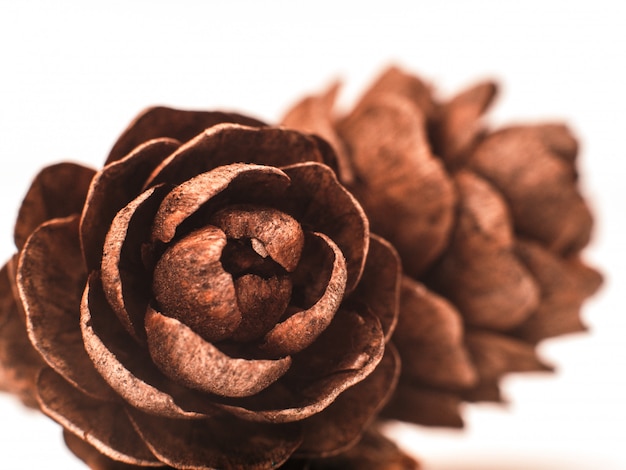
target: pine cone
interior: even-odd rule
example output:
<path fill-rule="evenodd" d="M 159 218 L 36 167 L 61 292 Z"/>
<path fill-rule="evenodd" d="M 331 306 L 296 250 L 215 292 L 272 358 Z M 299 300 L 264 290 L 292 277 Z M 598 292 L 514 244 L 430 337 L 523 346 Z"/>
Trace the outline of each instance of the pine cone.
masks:
<path fill-rule="evenodd" d="M 334 110 L 339 83 L 321 95 L 308 97 L 294 106 L 283 119 L 284 126 L 314 133 L 330 141 L 339 155 L 340 178 L 361 201 L 375 231 L 392 242 L 401 256 L 404 272 L 400 318 L 393 338 L 399 349 L 403 365 L 399 386 L 385 413 L 388 417 L 429 425 L 463 426 L 459 405 L 465 400 L 502 401 L 499 378 L 510 372 L 551 370 L 536 354 L 535 345 L 545 338 L 584 330 L 578 313 L 584 300 L 598 289 L 602 276 L 581 261 L 581 252 L 590 239 L 592 224 L 591 212 L 579 192 L 576 159 L 578 144 L 563 124 L 519 125 L 496 130 L 488 129 L 481 119 L 497 93 L 495 83 L 483 82 L 446 101 L 436 100 L 431 86 L 393 66 L 381 75 L 349 112 L 341 113 Z"/>
<path fill-rule="evenodd" d="M 14 234 L 18 253 L 0 272 L 0 382 L 4 389 L 19 394 L 28 405 L 35 406 L 64 426 L 67 445 L 93 468 L 135 468 L 147 466 L 182 468 L 276 468 L 283 464 L 325 467 L 324 459 L 353 447 L 396 385 L 399 369 L 396 350 L 388 341 L 397 321 L 401 267 L 396 253 L 386 241 L 370 233 L 368 220 L 357 201 L 336 179 L 336 157 L 324 140 L 295 131 L 273 128 L 241 115 L 153 108 L 140 115 L 117 141 L 103 168 L 97 171 L 71 162 L 48 166 L 36 177 L 21 206 Z M 392 446 L 387 459 L 402 460 L 401 452 Z"/>

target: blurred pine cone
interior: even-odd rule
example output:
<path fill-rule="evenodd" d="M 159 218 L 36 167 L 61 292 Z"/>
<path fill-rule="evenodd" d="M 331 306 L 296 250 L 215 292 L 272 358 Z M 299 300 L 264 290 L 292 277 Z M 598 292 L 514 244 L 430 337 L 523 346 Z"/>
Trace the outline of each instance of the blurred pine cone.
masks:
<path fill-rule="evenodd" d="M 241 115 L 151 108 L 138 117 L 116 143 L 103 168 L 96 170 L 70 162 L 45 167 L 35 178 L 21 206 L 15 230 L 17 253 L 0 272 L 0 387 L 20 396 L 27 405 L 39 407 L 64 427 L 67 446 L 93 469 L 157 467 L 206 469 L 217 468 L 336 468 L 336 459 L 364 468 L 416 468 L 418 464 L 371 429 L 362 443 L 358 441 L 394 390 L 399 371 L 397 353 L 389 340 L 397 320 L 401 274 L 399 258 L 389 243 L 370 233 L 368 221 L 359 203 L 336 179 L 336 158 L 326 142 L 301 132 L 270 127 Z M 377 451 L 363 452 L 365 442 L 373 442 Z"/>
<path fill-rule="evenodd" d="M 579 313 L 582 302 L 600 287 L 601 275 L 581 261 L 581 252 L 590 239 L 592 224 L 590 211 L 579 191 L 576 164 L 578 144 L 566 126 L 559 124 L 518 125 L 491 131 L 481 119 L 496 95 L 496 84 L 484 81 L 445 101 L 436 100 L 431 86 L 394 66 L 381 75 L 347 114 L 336 110 L 337 83 L 321 95 L 307 97 L 294 106 L 283 119 L 283 125 L 319 135 L 332 143 L 339 157 L 340 178 L 358 198 L 370 218 L 372 229 L 392 242 L 401 255 L 404 271 L 400 318 L 393 339 L 400 351 L 403 369 L 396 393 L 384 412 L 388 417 L 428 425 L 462 426 L 459 405 L 466 400 L 502 401 L 498 382 L 505 373 L 550 370 L 536 355 L 535 344 L 546 338 L 584 330 Z"/>

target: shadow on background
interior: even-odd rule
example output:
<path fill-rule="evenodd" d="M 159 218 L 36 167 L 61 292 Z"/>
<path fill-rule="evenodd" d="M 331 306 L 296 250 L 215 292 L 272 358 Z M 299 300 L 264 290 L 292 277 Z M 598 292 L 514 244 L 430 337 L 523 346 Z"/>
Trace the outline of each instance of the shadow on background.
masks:
<path fill-rule="evenodd" d="M 450 458 L 440 457 L 434 461 L 426 461 L 422 460 L 422 470 L 623 470 L 623 468 L 614 463 L 609 462 L 601 458 L 597 460 L 586 459 L 582 460 L 571 457 L 563 456 L 540 456 L 524 457 L 512 456 L 508 457 L 504 456 L 493 457 L 487 456 L 474 456 L 470 459 L 463 459 L 459 456 Z"/>

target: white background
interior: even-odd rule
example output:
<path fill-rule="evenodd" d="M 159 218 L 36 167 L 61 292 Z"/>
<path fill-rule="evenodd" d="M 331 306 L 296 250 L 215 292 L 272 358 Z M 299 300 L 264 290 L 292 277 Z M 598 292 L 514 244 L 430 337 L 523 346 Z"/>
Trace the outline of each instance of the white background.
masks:
<path fill-rule="evenodd" d="M 343 100 L 347 103 L 386 65 L 394 62 L 436 83 L 444 96 L 485 76 L 499 80 L 503 87 L 490 121 L 497 124 L 553 118 L 567 121 L 582 139 L 582 184 L 597 214 L 595 238 L 586 258 L 604 271 L 607 280 L 601 293 L 584 307 L 584 318 L 592 332 L 544 342 L 540 354 L 559 368 L 556 376 L 514 376 L 503 383 L 509 406 L 469 406 L 464 410 L 468 426 L 462 433 L 396 425 L 389 430 L 404 448 L 421 459 L 426 470 L 626 470 L 626 316 L 625 179 L 626 31 L 626 3 L 617 1 L 406 1 L 359 2 L 347 1 L 120 2 L 111 0 L 98 4 L 79 1 L 0 1 L 0 257 L 5 260 L 13 253 L 12 228 L 18 205 L 33 175 L 42 166 L 65 159 L 100 166 L 114 140 L 132 118 L 147 105 L 164 104 L 184 108 L 235 110 L 276 122 L 290 103 L 305 93 L 320 89 L 337 77 L 345 80 Z M 22 407 L 12 397 L 0 394 L 0 469 L 60 468 L 71 470 L 85 467 L 63 448 L 58 425 Z"/>

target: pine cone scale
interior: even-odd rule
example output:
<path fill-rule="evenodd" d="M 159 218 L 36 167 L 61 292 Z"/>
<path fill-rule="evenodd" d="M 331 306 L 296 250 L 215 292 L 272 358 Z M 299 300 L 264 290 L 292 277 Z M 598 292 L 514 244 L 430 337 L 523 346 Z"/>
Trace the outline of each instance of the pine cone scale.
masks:
<path fill-rule="evenodd" d="M 400 272 L 398 256 L 390 244 L 370 233 L 369 223 L 360 204 L 336 177 L 338 161 L 329 145 L 317 137 L 288 129 L 271 127 L 239 115 L 152 108 L 137 118 L 115 145 L 104 167 L 98 171 L 63 165 L 47 170 L 59 180 L 36 178 L 20 213 L 19 269 L 2 271 L 8 280 L 0 291 L 3 324 L 0 333 L 2 387 L 18 392 L 26 402 L 38 395 L 40 408 L 74 436 L 65 438 L 72 449 L 93 466 L 120 468 L 149 466 L 183 468 L 273 468 L 294 460 L 305 436 L 307 463 L 355 446 L 397 383 L 398 364 L 389 341 L 397 320 Z M 47 363 L 36 384 L 9 376 L 13 367 L 25 367 L 4 352 L 15 346 L 4 335 L 7 325 L 17 325 L 23 340 L 28 337 L 18 316 L 22 303 L 30 335 L 19 347 L 39 358 L 32 375 Z M 87 183 L 69 194 L 68 205 L 58 203 L 78 172 Z M 320 426 L 333 428 L 329 440 L 320 433 Z M 53 209 L 40 208 L 47 201 Z M 44 189 L 52 196 L 40 197 Z"/>
<path fill-rule="evenodd" d="M 394 66 L 381 74 L 347 113 L 338 113 L 325 102 L 323 112 L 306 114 L 321 96 L 306 97 L 307 108 L 297 103 L 286 115 L 285 124 L 308 129 L 339 143 L 355 176 L 348 182 L 371 220 L 372 230 L 387 237 L 397 248 L 402 260 L 404 273 L 445 299 L 449 307 L 433 309 L 432 295 L 420 295 L 429 302 L 417 303 L 416 289 L 403 289 L 399 323 L 393 338 L 399 347 L 403 365 L 399 388 L 384 411 L 388 416 L 429 425 L 460 425 L 462 421 L 457 408 L 463 400 L 502 400 L 498 381 L 508 372 L 548 370 L 533 351 L 537 340 L 581 329 L 580 306 L 602 283 L 598 273 L 581 262 L 581 252 L 591 238 L 592 214 L 579 190 L 576 164 L 578 143 L 568 128 L 559 122 L 515 126 L 492 130 L 483 123 L 483 116 L 494 100 L 498 85 L 486 80 L 444 101 L 435 96 L 431 86 Z M 459 377 L 441 373 L 441 364 L 457 364 Z M 434 310 L 442 324 L 424 331 Z M 524 240 L 530 240 L 539 250 L 526 248 Z M 452 326 L 452 319 L 462 323 L 462 328 Z"/>

